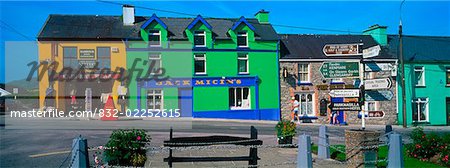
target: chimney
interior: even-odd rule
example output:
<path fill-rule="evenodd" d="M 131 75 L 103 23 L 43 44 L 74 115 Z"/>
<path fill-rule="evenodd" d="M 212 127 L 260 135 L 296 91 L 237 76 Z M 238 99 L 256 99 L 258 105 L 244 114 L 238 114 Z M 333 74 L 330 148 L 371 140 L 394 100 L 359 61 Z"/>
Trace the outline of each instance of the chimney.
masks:
<path fill-rule="evenodd" d="M 264 24 L 268 24 L 269 22 L 269 12 L 264 10 L 265 9 L 262 9 L 255 14 L 255 18 L 257 19 L 259 23 Z"/>
<path fill-rule="evenodd" d="M 366 35 L 371 35 L 375 40 L 376 41 L 382 46 L 386 46 L 387 44 L 387 36 L 386 29 L 387 31 L 387 26 L 381 26 L 377 24 L 370 26 L 368 29 L 363 31 L 363 34 Z"/>
<path fill-rule="evenodd" d="M 135 10 L 134 6 L 130 5 L 123 5 L 123 25 L 128 26 L 130 26 L 134 24 L 135 20 Z"/>

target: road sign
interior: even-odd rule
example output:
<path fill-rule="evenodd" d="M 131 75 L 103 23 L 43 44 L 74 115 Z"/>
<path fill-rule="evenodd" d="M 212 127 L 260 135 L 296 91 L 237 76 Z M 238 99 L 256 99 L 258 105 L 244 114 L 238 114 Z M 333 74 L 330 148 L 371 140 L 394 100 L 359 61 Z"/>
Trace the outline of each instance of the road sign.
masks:
<path fill-rule="evenodd" d="M 367 62 L 369 63 L 365 63 L 365 71 L 370 72 L 387 71 L 391 71 L 395 69 L 395 65 L 394 65 L 390 63 L 383 63 Z"/>
<path fill-rule="evenodd" d="M 375 79 L 365 80 L 364 82 L 364 86 L 366 90 L 374 90 L 383 89 L 387 89 L 391 88 L 392 84 L 392 82 L 390 78 L 381 78 L 379 79 Z"/>
<path fill-rule="evenodd" d="M 339 102 L 341 103 L 336 102 L 332 102 L 330 106 L 330 109 L 333 111 L 360 111 L 361 109 L 361 104 L 358 102 Z"/>
<path fill-rule="evenodd" d="M 338 89 L 336 90 L 331 90 L 329 94 L 332 97 L 359 97 L 360 91 L 359 89 Z"/>
<path fill-rule="evenodd" d="M 320 71 L 323 77 L 324 78 L 328 79 L 333 78 L 358 78 L 359 76 L 359 62 L 325 62 L 320 66 Z"/>
<path fill-rule="evenodd" d="M 360 55 L 359 50 L 359 45 L 361 44 L 326 44 L 323 48 L 323 53 L 327 56 L 345 56 Z"/>
<path fill-rule="evenodd" d="M 369 111 L 368 113 L 368 117 L 371 118 L 383 118 L 385 115 L 386 114 L 382 111 Z"/>
<path fill-rule="evenodd" d="M 10 95 L 12 94 L 8 92 L 9 91 L 3 90 L 1 87 L 0 90 L 0 97 Z"/>
<path fill-rule="evenodd" d="M 378 90 L 374 91 L 365 91 L 365 100 L 368 101 L 387 101 L 392 100 L 392 99 L 394 96 L 393 92 L 389 90 Z"/>
<path fill-rule="evenodd" d="M 373 57 L 378 56 L 381 49 L 382 48 L 378 45 L 371 47 L 367 49 L 364 49 L 363 52 L 363 58 L 369 58 Z"/>

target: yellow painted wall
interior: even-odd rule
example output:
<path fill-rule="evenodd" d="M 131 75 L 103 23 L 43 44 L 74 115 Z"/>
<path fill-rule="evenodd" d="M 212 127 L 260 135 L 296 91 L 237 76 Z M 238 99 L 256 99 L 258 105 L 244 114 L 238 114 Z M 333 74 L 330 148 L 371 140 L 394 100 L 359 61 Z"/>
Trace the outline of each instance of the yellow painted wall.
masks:
<path fill-rule="evenodd" d="M 57 43 L 58 49 L 58 54 L 54 57 L 54 61 L 57 61 L 59 64 L 58 69 L 55 71 L 60 72 L 63 67 L 63 47 L 77 47 L 77 54 L 79 57 L 79 49 L 95 49 L 95 57 L 97 54 L 97 47 L 112 47 L 110 48 L 117 47 L 119 52 L 111 52 L 111 71 L 113 71 L 118 67 L 126 68 L 126 49 L 124 42 L 120 41 L 40 41 L 38 42 L 39 58 L 39 62 L 48 60 L 52 60 L 52 43 Z M 49 85 L 47 78 L 48 76 L 47 72 L 44 72 L 43 77 L 39 82 L 39 103 L 41 110 L 44 105 L 44 102 L 46 91 Z M 117 99 L 118 97 L 117 92 L 117 88 L 120 84 L 120 81 L 114 81 L 112 90 L 112 94 L 116 108 L 120 108 L 117 104 Z M 63 94 L 64 89 L 60 86 L 57 80 L 54 85 L 54 88 L 57 96 L 68 96 Z M 63 99 L 56 99 L 56 107 L 59 109 L 64 108 L 64 103 Z M 40 67 L 38 74 L 39 76 L 41 71 L 42 67 Z"/>

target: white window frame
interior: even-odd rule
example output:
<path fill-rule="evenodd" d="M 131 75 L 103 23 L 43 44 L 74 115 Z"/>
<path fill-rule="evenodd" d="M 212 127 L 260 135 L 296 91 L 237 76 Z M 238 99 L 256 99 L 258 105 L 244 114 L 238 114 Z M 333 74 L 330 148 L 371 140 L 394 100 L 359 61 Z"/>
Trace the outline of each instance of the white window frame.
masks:
<path fill-rule="evenodd" d="M 159 53 L 149 53 L 148 59 L 149 61 L 149 67 L 150 65 L 152 60 L 157 60 L 158 64 L 159 62 L 159 67 L 162 68 L 162 63 L 161 54 Z M 152 70 L 153 71 L 149 73 L 152 74 L 160 74 L 163 72 L 158 71 L 160 72 L 155 73 L 153 70 L 157 70 L 156 69 L 152 69 Z M 153 55 L 153 56 L 157 56 L 157 58 L 150 57 Z"/>
<path fill-rule="evenodd" d="M 429 99 L 427 98 L 423 98 L 423 97 L 421 98 L 417 98 L 413 100 L 413 106 L 415 106 L 412 111 L 413 113 L 415 112 L 419 113 L 417 115 L 417 121 L 414 121 L 414 118 L 413 121 L 414 122 L 429 122 Z M 423 103 L 424 103 L 426 112 L 425 113 L 425 120 L 421 120 L 420 117 L 421 117 L 420 114 L 420 104 Z M 414 110 L 414 108 L 417 108 L 417 110 Z"/>
<path fill-rule="evenodd" d="M 230 109 L 233 110 L 240 110 L 251 109 L 251 88 L 249 87 L 231 87 L 228 89 L 234 89 L 234 106 L 230 106 Z M 242 102 L 242 104 L 244 104 L 244 100 L 247 101 L 248 101 L 248 107 L 246 107 L 240 106 L 242 107 L 237 106 L 237 90 L 240 89 L 241 89 L 241 95 L 240 95 Z M 244 99 L 244 88 L 247 88 L 248 90 L 248 94 L 247 99 Z"/>
<path fill-rule="evenodd" d="M 423 66 L 418 66 L 414 67 L 414 74 L 415 86 L 419 87 L 423 87 L 426 86 L 425 79 L 425 67 Z M 417 80 L 416 78 L 417 74 L 415 73 L 419 73 L 421 72 L 422 74 L 420 80 Z"/>
<path fill-rule="evenodd" d="M 237 32 L 236 36 L 237 36 L 236 40 L 237 44 L 238 47 L 242 47 L 244 48 L 249 46 L 248 39 L 248 32 L 240 31 L 238 32 Z M 237 37 L 245 37 L 246 41 L 246 45 L 244 46 L 239 45 L 238 40 L 239 38 Z"/>
<path fill-rule="evenodd" d="M 146 108 L 152 110 L 162 110 L 164 107 L 164 91 L 161 89 L 147 89 L 146 92 L 147 99 L 146 100 Z M 148 96 L 151 95 L 154 97 L 153 100 L 154 105 L 152 106 L 156 106 L 155 96 L 161 96 L 161 100 L 160 109 L 150 109 L 148 106 Z M 162 92 L 158 94 L 154 92 L 156 91 L 156 90 L 160 90 Z M 151 91 L 154 93 L 150 94 L 149 94 L 149 91 Z"/>
<path fill-rule="evenodd" d="M 297 68 L 298 72 L 297 70 L 298 77 L 298 81 L 301 83 L 311 83 L 310 74 L 311 70 L 310 72 L 310 64 L 308 63 L 299 63 L 297 64 L 298 70 Z M 302 72 L 302 74 L 305 74 L 305 72 L 307 76 L 307 80 L 306 81 L 302 81 L 300 76 L 300 72 Z M 307 72 L 301 71 L 302 67 L 301 69 L 301 65 L 306 65 L 307 67 Z"/>
<path fill-rule="evenodd" d="M 249 66 L 248 53 L 242 54 L 244 53 L 239 53 L 241 54 L 238 54 L 238 74 L 249 74 Z M 245 60 L 246 62 L 246 71 L 244 72 L 239 72 L 239 61 L 241 60 Z M 243 56 L 241 55 L 245 55 L 245 57 L 239 57 L 239 56 Z"/>
<path fill-rule="evenodd" d="M 366 107 L 367 111 L 367 112 L 372 111 L 379 111 L 379 109 L 378 102 L 376 101 L 365 101 L 364 107 Z M 371 104 L 372 102 L 374 106 L 374 110 L 369 110 L 369 104 Z"/>
<path fill-rule="evenodd" d="M 155 35 L 159 36 L 159 43 L 160 44 L 156 45 L 149 44 L 150 47 L 161 47 L 162 40 L 161 35 L 161 31 L 159 30 L 149 30 L 148 36 L 151 37 L 149 36 Z M 157 33 L 153 33 L 149 31 L 158 31 Z M 149 41 L 150 44 L 150 38 L 148 39 Z"/>
<path fill-rule="evenodd" d="M 316 116 L 316 111 L 315 104 L 316 102 L 315 97 L 315 93 L 313 92 L 301 92 L 299 93 L 295 93 L 298 95 L 299 101 L 298 99 L 299 105 L 299 111 L 298 113 L 300 117 L 305 115 L 305 112 L 307 117 L 308 116 Z M 307 110 L 309 106 L 308 103 L 308 95 L 311 95 L 311 104 L 312 114 L 307 114 L 308 113 Z M 306 101 L 305 108 L 302 108 L 302 95 L 306 95 L 305 96 Z"/>
<path fill-rule="evenodd" d="M 445 78 L 446 86 L 450 86 L 450 84 L 448 78 L 448 74 L 450 74 L 450 67 L 446 68 Z"/>
<path fill-rule="evenodd" d="M 207 73 L 207 65 L 206 58 L 206 54 L 202 53 L 203 54 L 197 53 L 195 54 L 194 55 L 194 71 L 195 75 L 206 75 Z M 204 61 L 204 72 L 195 72 L 195 61 Z M 203 57 L 196 57 L 199 55 L 203 55 Z"/>
<path fill-rule="evenodd" d="M 197 47 L 206 47 L 206 32 L 204 31 L 200 31 L 201 30 L 197 31 L 194 31 L 194 46 Z M 204 45 L 195 45 L 195 38 L 197 37 L 201 37 L 199 36 L 203 36 L 204 40 Z"/>

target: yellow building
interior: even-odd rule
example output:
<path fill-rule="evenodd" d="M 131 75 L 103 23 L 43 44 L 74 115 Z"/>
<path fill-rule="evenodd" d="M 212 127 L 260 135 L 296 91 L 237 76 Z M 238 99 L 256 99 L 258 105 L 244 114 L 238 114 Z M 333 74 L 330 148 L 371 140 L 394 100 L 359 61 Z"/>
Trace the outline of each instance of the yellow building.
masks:
<path fill-rule="evenodd" d="M 135 37 L 139 37 L 138 31 L 133 31 L 140 28 L 134 25 L 134 8 L 130 6 L 124 6 L 123 11 L 125 16 L 131 16 L 133 17 L 110 16 L 82 15 L 49 15 L 38 36 L 39 61 L 40 65 L 38 73 L 39 78 L 39 104 L 42 111 L 51 107 L 60 110 L 93 110 L 96 108 L 103 108 L 108 96 L 113 97 L 115 108 L 120 109 L 120 104 L 127 101 L 118 101 L 119 95 L 126 95 L 125 83 L 115 79 L 115 78 L 121 75 L 115 75 L 112 72 L 119 68 L 126 69 L 126 40 Z M 84 68 L 84 74 L 77 71 Z M 77 77 L 70 82 L 71 77 Z M 49 79 L 51 78 L 54 71 L 53 80 Z M 72 73 L 67 73 L 71 69 Z M 84 79 L 79 81 L 76 79 Z"/>

